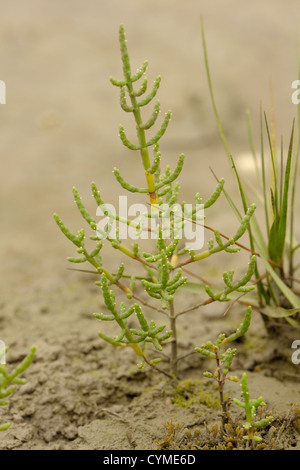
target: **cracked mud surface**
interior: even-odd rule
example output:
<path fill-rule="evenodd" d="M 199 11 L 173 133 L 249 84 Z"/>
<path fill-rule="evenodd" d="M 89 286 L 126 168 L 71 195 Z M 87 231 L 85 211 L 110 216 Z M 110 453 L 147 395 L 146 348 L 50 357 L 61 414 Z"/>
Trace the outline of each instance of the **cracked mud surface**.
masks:
<path fill-rule="evenodd" d="M 56 211 L 72 230 L 81 229 L 82 223 L 72 200 L 72 185 L 76 186 L 93 212 L 90 182 L 95 181 L 106 201 L 117 204 L 119 189 L 111 170 L 116 165 L 125 176 L 138 183 L 141 174 L 132 154 L 123 149 L 118 139 L 118 122 L 133 130 L 133 125 L 119 109 L 118 91 L 108 83 L 110 74 L 119 77 L 121 69 L 117 38 L 118 23 L 125 23 L 134 69 L 145 59 L 149 59 L 149 81 L 160 73 L 163 79 L 159 95 L 163 112 L 170 108 L 174 113 L 162 146 L 166 161 L 170 166 L 182 151 L 188 157 L 181 181 L 181 198 L 189 201 L 198 190 L 207 198 L 216 185 L 208 167 L 224 177 L 233 197 L 237 196 L 229 166 L 219 141 L 210 105 L 203 63 L 200 33 L 200 13 L 204 18 L 215 91 L 237 163 L 247 177 L 252 178 L 243 109 L 250 105 L 255 134 L 260 100 L 269 107 L 268 86 L 272 76 L 278 129 L 287 142 L 295 109 L 290 100 L 290 85 L 296 74 L 296 27 L 299 22 L 298 2 L 290 1 L 288 6 L 255 0 L 244 9 L 236 0 L 204 2 L 201 9 L 197 0 L 183 3 L 178 0 L 160 2 L 118 1 L 89 2 L 89 9 L 84 2 L 63 0 L 58 4 L 29 0 L 24 9 L 16 9 L 12 1 L 2 7 L 0 53 L 3 77 L 7 86 L 7 105 L 1 107 L 0 147 L 2 164 L 0 194 L 1 232 L 0 338 L 10 347 L 7 356 L 8 367 L 13 367 L 24 357 L 33 343 L 37 346 L 36 358 L 24 375 L 27 381 L 12 397 L 10 406 L 0 408 L 0 422 L 11 421 L 10 429 L 0 434 L 0 449 L 154 449 L 164 439 L 165 425 L 170 420 L 191 431 L 218 422 L 220 411 L 198 402 L 184 408 L 175 405 L 173 384 L 149 370 L 138 371 L 132 351 L 112 349 L 96 335 L 101 326 L 91 313 L 105 309 L 94 275 L 69 271 L 65 257 L 74 255 L 73 248 L 58 230 L 51 215 Z M 286 429 L 278 439 L 277 448 L 300 449 L 298 414 L 287 420 L 293 405 L 300 405 L 299 367 L 291 365 L 289 348 L 283 349 L 280 341 L 268 341 L 260 315 L 255 313 L 247 339 L 238 344 L 239 352 L 233 365 L 233 373 L 240 376 L 246 369 L 252 396 L 263 396 L 268 409 L 278 414 L 277 434 L 284 420 Z M 238 325 L 245 308 L 236 306 L 223 318 L 224 306 L 209 306 L 180 318 L 178 326 L 180 355 L 223 332 L 230 331 Z M 223 271 L 232 267 L 242 273 L 249 256 L 225 255 L 191 269 L 198 274 L 220 284 Z M 230 235 L 237 222 L 222 198 L 207 215 L 209 223 Z M 180 364 L 180 378 L 198 380 L 210 364 L 193 354 Z M 195 294 L 182 292 L 175 307 L 179 310 L 200 301 Z M 109 248 L 103 260 L 114 270 L 124 258 Z M 231 383 L 226 390 L 232 397 L 240 397 L 239 385 Z M 215 394 L 215 390 L 203 378 L 203 391 Z M 240 411 L 232 408 L 233 420 L 241 419 Z M 182 436 L 170 445 L 177 447 L 185 442 Z M 299 332 L 291 332 L 290 343 L 299 338 Z M 117 300 L 125 300 L 117 291 Z"/>

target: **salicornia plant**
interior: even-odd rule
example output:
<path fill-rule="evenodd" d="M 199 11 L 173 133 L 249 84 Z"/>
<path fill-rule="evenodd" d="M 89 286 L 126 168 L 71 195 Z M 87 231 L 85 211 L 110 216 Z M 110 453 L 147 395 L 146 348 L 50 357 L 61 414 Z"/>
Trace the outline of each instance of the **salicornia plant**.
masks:
<path fill-rule="evenodd" d="M 9 404 L 9 400 L 5 399 L 14 393 L 16 389 L 16 385 L 21 385 L 27 382 L 26 380 L 19 377 L 29 366 L 33 360 L 35 354 L 36 348 L 32 347 L 29 353 L 25 358 L 13 371 L 9 372 L 7 369 L 6 364 L 0 364 L 0 406 L 4 406 Z M 10 423 L 0 424 L 0 431 L 3 431 L 9 428 Z M 0 351 L 0 361 L 7 349 L 6 347 L 4 350 Z"/>
<path fill-rule="evenodd" d="M 264 402 L 262 396 L 257 399 L 250 399 L 246 373 L 243 373 L 241 381 L 241 386 L 244 402 L 234 398 L 233 400 L 236 405 L 245 409 L 246 418 L 246 422 L 244 425 L 245 430 L 247 431 L 247 435 L 243 437 L 245 439 L 249 441 L 252 448 L 254 447 L 254 442 L 261 442 L 262 438 L 256 432 L 257 429 L 261 429 L 269 424 L 273 421 L 273 416 L 268 416 L 258 421 L 255 421 L 256 411 L 257 407 L 267 406 Z"/>
<path fill-rule="evenodd" d="M 248 208 L 249 195 L 246 187 L 250 188 L 255 195 L 262 203 L 266 229 L 264 234 L 261 223 L 254 215 L 251 219 L 248 229 L 251 250 L 259 257 L 262 263 L 262 267 L 256 267 L 255 272 L 258 297 L 257 307 L 263 315 L 268 331 L 278 334 L 278 326 L 285 320 L 293 326 L 297 326 L 294 316 L 299 320 L 300 302 L 299 291 L 295 290 L 295 272 L 297 268 L 295 261 L 295 256 L 300 245 L 295 238 L 295 200 L 298 162 L 300 145 L 300 108 L 298 104 L 298 124 L 295 132 L 293 122 L 286 159 L 284 155 L 282 139 L 279 152 L 277 146 L 273 112 L 270 125 L 265 114 L 260 109 L 260 157 L 257 156 L 252 134 L 249 112 L 247 112 L 247 123 L 250 146 L 259 183 L 259 189 L 248 184 L 242 178 L 238 171 L 222 126 L 215 100 L 208 60 L 208 56 L 203 25 L 202 34 L 205 64 L 210 94 L 219 133 L 231 167 L 234 173 L 240 193 L 242 205 L 242 212 L 227 192 L 223 189 L 225 195 L 238 220 L 242 220 L 244 214 Z M 265 139 L 266 136 L 269 156 L 270 172 L 267 171 Z"/>
<path fill-rule="evenodd" d="M 184 155 L 180 155 L 173 170 L 168 166 L 162 171 L 159 144 L 170 122 L 171 112 L 167 112 L 159 129 L 151 136 L 147 136 L 159 117 L 160 103 L 156 101 L 153 112 L 146 121 L 142 116 L 142 110 L 155 98 L 161 81 L 160 76 L 155 80 L 152 90 L 147 94 L 147 80 L 144 76 L 147 66 L 147 61 L 133 74 L 131 70 L 124 28 L 120 26 L 119 37 L 123 67 L 123 80 L 110 79 L 111 83 L 120 89 L 120 105 L 125 112 L 132 114 L 135 122 L 137 141 L 131 142 L 128 138 L 122 125 L 118 130 L 122 143 L 133 152 L 140 154 L 146 182 L 146 186 L 136 186 L 125 179 L 117 168 L 113 169 L 116 179 L 123 189 L 138 196 L 148 195 L 149 210 L 142 213 L 139 219 L 133 220 L 115 213 L 109 204 L 105 203 L 96 186 L 92 182 L 92 193 L 99 210 L 106 218 L 104 223 L 98 223 L 87 211 L 76 188 L 73 189 L 74 198 L 80 213 L 94 233 L 90 238 L 96 243 L 96 247 L 90 251 L 86 245 L 84 228 L 74 234 L 67 228 L 56 213 L 54 217 L 63 234 L 76 246 L 79 256 L 67 259 L 73 263 L 89 262 L 100 279 L 95 283 L 101 287 L 105 303 L 109 313 L 96 313 L 95 317 L 101 321 L 110 321 L 116 325 L 117 335 L 111 338 L 100 332 L 100 337 L 112 345 L 120 347 L 130 346 L 139 358 L 140 368 L 146 363 L 170 377 L 177 377 L 179 356 L 176 323 L 178 316 L 196 309 L 201 305 L 216 301 L 229 301 L 228 293 L 243 292 L 254 288 L 245 286 L 250 280 L 255 268 L 255 257 L 251 258 L 247 273 L 239 280 L 233 281 L 233 271 L 224 274 L 225 285 L 217 294 L 209 287 L 205 285 L 208 297 L 204 302 L 176 312 L 175 299 L 178 289 L 186 283 L 188 271 L 185 266 L 209 257 L 221 251 L 232 253 L 239 251 L 238 241 L 246 231 L 256 206 L 250 205 L 236 232 L 231 238 L 225 237 L 214 229 L 214 238 L 209 241 L 207 249 L 201 250 L 201 246 L 186 243 L 184 247 L 179 247 L 179 240 L 184 237 L 181 233 L 192 223 L 203 231 L 203 212 L 216 202 L 224 187 L 224 179 L 219 181 L 213 194 L 203 204 L 199 192 L 195 197 L 194 206 L 183 202 L 178 204 L 179 186 L 177 179 L 183 169 Z M 143 268 L 142 274 L 131 275 L 123 262 L 116 272 L 112 272 L 108 267 L 103 265 L 101 253 L 104 243 L 108 243 L 127 259 L 139 263 Z M 167 317 L 169 330 L 165 329 L 167 325 L 158 325 L 144 314 L 143 305 Z M 138 238 L 146 238 L 150 234 L 156 241 L 155 251 L 143 251 L 138 244 Z M 161 369 L 156 365 L 163 359 L 160 354 L 164 345 L 170 345 L 169 370 Z M 133 303 L 128 307 L 124 302 L 117 306 L 115 295 L 111 287 L 119 288 Z M 124 243 L 123 230 L 124 226 L 133 235 L 134 243 L 130 246 Z M 141 297 L 136 294 L 136 284 L 143 285 L 145 295 Z M 157 357 L 152 358 L 149 346 L 155 349 Z M 137 88 L 136 84 L 141 78 L 143 83 Z M 128 168 L 137 165 L 133 159 Z M 135 317 L 136 326 L 131 321 Z"/>
<path fill-rule="evenodd" d="M 206 357 L 214 359 L 216 363 L 216 368 L 213 373 L 206 371 L 203 375 L 208 378 L 214 379 L 217 383 L 222 411 L 222 430 L 228 421 L 228 415 L 227 402 L 224 398 L 224 386 L 227 379 L 231 381 L 238 382 L 238 378 L 234 376 L 228 376 L 229 370 L 237 350 L 235 349 L 228 348 L 224 350 L 227 344 L 235 341 L 246 333 L 250 325 L 252 308 L 249 305 L 244 320 L 233 334 L 227 336 L 221 333 L 215 343 L 209 341 L 197 348 L 195 348 L 195 351 Z"/>

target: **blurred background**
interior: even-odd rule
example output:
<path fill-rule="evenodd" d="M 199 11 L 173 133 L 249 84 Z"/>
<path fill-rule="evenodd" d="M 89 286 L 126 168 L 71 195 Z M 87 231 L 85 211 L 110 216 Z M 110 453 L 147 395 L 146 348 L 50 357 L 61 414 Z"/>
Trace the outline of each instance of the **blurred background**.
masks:
<path fill-rule="evenodd" d="M 161 73 L 162 81 L 158 96 L 161 102 L 162 114 L 170 108 L 173 114 L 169 129 L 162 141 L 161 148 L 165 161 L 173 165 L 181 152 L 186 153 L 186 165 L 182 179 L 182 199 L 189 201 L 198 190 L 206 199 L 214 189 L 215 183 L 209 169 L 210 165 L 220 176 L 226 176 L 232 196 L 237 195 L 228 163 L 218 135 L 210 100 L 204 66 L 200 27 L 201 15 L 204 22 L 212 77 L 219 111 L 235 158 L 244 174 L 250 177 L 252 171 L 244 110 L 249 107 L 252 118 L 254 139 L 259 148 L 259 113 L 260 101 L 269 115 L 269 84 L 272 79 L 277 132 L 287 145 L 296 108 L 291 101 L 291 82 L 297 78 L 297 38 L 300 15 L 299 2 L 295 0 L 284 1 L 190 0 L 63 0 L 56 2 L 42 0 L 0 1 L 0 79 L 6 82 L 8 104 L 0 106 L 0 168 L 1 286 L 4 296 L 19 296 L 36 286 L 57 285 L 74 278 L 74 273 L 66 270 L 66 256 L 74 256 L 74 250 L 61 234 L 53 220 L 52 213 L 57 212 L 71 229 L 76 230 L 83 225 L 72 199 L 72 185 L 77 187 L 91 211 L 95 209 L 90 193 L 90 181 L 96 181 L 106 202 L 116 203 L 120 190 L 111 170 L 116 165 L 125 177 L 134 183 L 142 184 L 139 157 L 123 147 L 118 137 L 118 125 L 123 123 L 129 136 L 134 137 L 134 123 L 119 107 L 119 90 L 110 84 L 109 77 L 122 78 L 118 39 L 119 23 L 125 24 L 133 71 L 147 58 L 149 62 L 147 75 L 150 83 Z M 220 206 L 212 210 L 211 225 L 231 230 L 233 218 L 224 199 Z"/>
<path fill-rule="evenodd" d="M 69 268 L 91 269 L 86 265 L 73 266 L 65 260 L 69 256 L 76 256 L 76 249 L 63 235 L 52 218 L 55 211 L 73 232 L 86 226 L 73 201 L 72 187 L 76 186 L 91 214 L 96 216 L 96 205 L 90 190 L 90 182 L 96 183 L 104 200 L 118 207 L 118 195 L 125 194 L 111 171 L 116 166 L 127 181 L 144 187 L 144 174 L 139 155 L 125 148 L 118 137 L 119 124 L 123 123 L 128 137 L 135 141 L 135 125 L 131 117 L 120 109 L 119 90 L 110 84 L 109 77 L 122 78 L 118 33 L 120 22 L 125 26 L 133 72 L 147 59 L 149 85 L 160 73 L 162 80 L 158 95 L 162 106 L 157 127 L 168 109 L 172 110 L 172 119 L 160 146 L 164 162 L 173 168 L 180 154 L 185 152 L 186 160 L 180 180 L 181 186 L 180 201 L 193 202 L 196 191 L 206 200 L 217 186 L 209 167 L 226 180 L 226 189 L 241 208 L 235 181 L 217 130 L 206 78 L 201 36 L 201 16 L 204 23 L 211 72 L 217 104 L 234 159 L 244 179 L 255 183 L 254 168 L 249 148 L 245 112 L 248 107 L 251 115 L 255 147 L 260 148 L 259 118 L 260 102 L 270 117 L 270 80 L 273 88 L 277 145 L 282 134 L 286 151 L 297 107 L 291 102 L 291 84 L 297 77 L 297 46 L 300 15 L 299 0 L 88 0 L 0 0 L 0 79 L 6 83 L 6 105 L 0 105 L 0 338 L 10 348 L 6 357 L 10 367 L 19 364 L 34 343 L 37 347 L 36 359 L 25 374 L 29 381 L 10 408 L 11 417 L 7 418 L 7 407 L 1 407 L 0 422 L 12 421 L 12 426 L 0 448 L 62 448 L 77 435 L 77 428 L 96 419 L 115 403 L 118 417 L 128 416 L 125 404 L 141 393 L 145 383 L 137 369 L 131 348 L 123 349 L 107 347 L 97 336 L 99 330 L 111 336 L 117 333 L 111 321 L 101 326 L 91 314 L 106 311 L 95 275 L 74 271 Z M 225 304 L 213 303 L 191 315 L 180 315 L 177 324 L 179 347 L 183 353 L 224 331 L 234 331 L 244 310 L 237 304 L 224 319 Z M 250 255 L 244 251 L 236 255 L 222 254 L 189 266 L 190 270 L 217 285 L 222 285 L 222 273 L 235 268 L 236 276 L 244 275 Z M 170 403 L 164 398 L 164 415 L 157 408 L 157 422 L 152 407 L 157 392 L 150 393 L 144 401 L 134 403 L 134 414 L 140 433 L 154 437 Z M 239 225 L 223 194 L 214 206 L 206 211 L 206 224 L 229 236 L 233 235 Z M 263 337 L 264 329 L 260 315 L 254 312 L 246 354 L 253 352 L 253 360 L 239 362 L 247 369 L 264 361 L 260 355 L 270 361 Z M 260 372 L 257 376 L 258 394 L 274 390 L 277 410 L 289 408 L 296 399 L 295 382 L 263 386 Z M 102 429 L 91 427 L 92 438 L 97 437 L 102 446 L 112 450 L 111 429 L 119 429 L 113 416 Z M 106 244 L 103 254 L 105 267 L 113 272 L 128 258 Z M 200 302 L 201 294 L 183 290 L 176 299 L 176 312 Z M 145 316 L 162 324 L 162 316 L 145 307 Z M 183 421 L 188 426 L 189 419 L 185 408 L 173 421 Z M 131 303 L 120 290 L 115 289 L 117 304 L 121 301 Z M 141 266 L 133 260 L 126 271 L 134 274 Z M 153 108 L 152 102 L 142 115 L 147 120 Z M 132 200 L 143 203 L 147 201 L 142 193 Z M 197 367 L 197 359 L 193 356 L 187 366 Z M 141 298 L 145 293 L 139 283 L 136 292 Z M 277 373 L 277 362 L 272 363 L 271 375 Z M 193 406 L 190 423 L 197 423 Z M 247 234 L 240 241 L 248 246 Z M 297 193 L 297 212 L 300 208 L 300 197 Z M 205 244 L 212 235 L 205 232 Z M 126 431 L 116 432 L 120 440 Z M 296 215 L 296 232 L 300 235 Z M 151 390 L 149 381 L 144 389 Z"/>

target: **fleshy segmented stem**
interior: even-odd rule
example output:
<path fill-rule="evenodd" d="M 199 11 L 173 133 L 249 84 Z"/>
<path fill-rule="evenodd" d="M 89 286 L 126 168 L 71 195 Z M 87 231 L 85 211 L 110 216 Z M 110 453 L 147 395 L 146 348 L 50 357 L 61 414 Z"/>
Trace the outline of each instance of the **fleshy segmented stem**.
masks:
<path fill-rule="evenodd" d="M 152 91 L 144 98 L 139 101 L 136 99 L 146 92 L 147 86 L 146 78 L 138 91 L 134 91 L 133 83 L 142 77 L 147 67 L 147 62 L 145 62 L 135 75 L 131 74 L 130 62 L 127 47 L 125 33 L 123 25 L 120 25 L 119 38 L 123 67 L 124 80 L 118 81 L 111 77 L 111 83 L 116 86 L 120 87 L 120 102 L 121 106 L 124 111 L 133 113 L 136 123 L 136 129 L 138 141 L 138 145 L 133 144 L 127 138 L 123 126 L 120 126 L 119 133 L 121 139 L 124 145 L 133 150 L 139 150 L 142 159 L 149 196 L 151 206 L 157 206 L 158 200 L 155 187 L 154 176 L 150 171 L 151 165 L 148 147 L 156 144 L 163 135 L 167 128 L 171 115 L 170 110 L 166 115 L 162 125 L 153 138 L 148 141 L 146 139 L 145 131 L 151 128 L 156 122 L 160 109 L 160 105 L 159 101 L 156 102 L 153 113 L 147 122 L 143 124 L 140 108 L 150 103 L 157 93 L 161 79 L 159 75 L 155 81 Z M 131 105 L 128 105 L 126 101 L 126 89 L 130 99 Z"/>

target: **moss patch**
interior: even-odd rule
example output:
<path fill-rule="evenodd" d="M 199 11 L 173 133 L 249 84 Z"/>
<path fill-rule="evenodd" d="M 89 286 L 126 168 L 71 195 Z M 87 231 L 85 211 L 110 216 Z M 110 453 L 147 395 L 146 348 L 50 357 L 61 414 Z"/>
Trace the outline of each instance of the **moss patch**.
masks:
<path fill-rule="evenodd" d="M 249 354 L 260 353 L 266 350 L 266 339 L 262 337 L 257 337 L 249 336 L 245 335 L 243 345 L 243 350 L 244 352 Z"/>
<path fill-rule="evenodd" d="M 204 389 L 205 388 L 204 381 L 199 379 L 188 379 L 186 380 L 179 381 L 174 395 L 174 405 L 185 408 L 194 405 L 204 405 L 212 409 L 216 409 L 220 408 L 220 403 L 218 398 L 215 394 Z"/>

